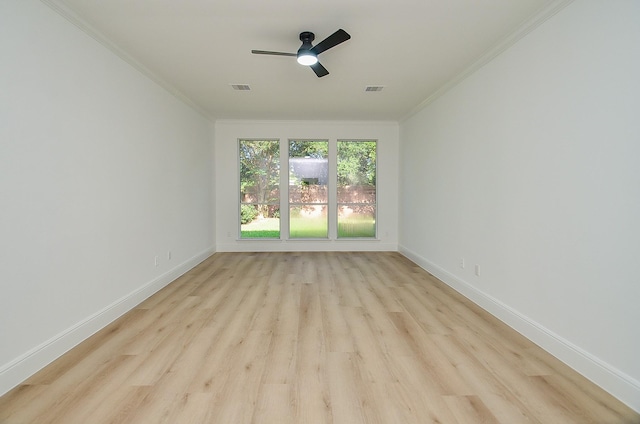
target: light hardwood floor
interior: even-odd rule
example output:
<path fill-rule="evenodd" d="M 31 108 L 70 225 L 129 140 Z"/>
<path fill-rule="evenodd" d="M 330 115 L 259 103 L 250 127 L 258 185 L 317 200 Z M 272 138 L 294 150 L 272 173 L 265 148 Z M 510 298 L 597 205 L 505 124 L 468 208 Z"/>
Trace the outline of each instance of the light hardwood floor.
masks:
<path fill-rule="evenodd" d="M 545 423 L 638 423 L 640 416 L 397 253 L 217 253 L 0 399 L 0 423 L 222 423 L 227 424 L 250 423 L 298 424 L 415 423 Z"/>

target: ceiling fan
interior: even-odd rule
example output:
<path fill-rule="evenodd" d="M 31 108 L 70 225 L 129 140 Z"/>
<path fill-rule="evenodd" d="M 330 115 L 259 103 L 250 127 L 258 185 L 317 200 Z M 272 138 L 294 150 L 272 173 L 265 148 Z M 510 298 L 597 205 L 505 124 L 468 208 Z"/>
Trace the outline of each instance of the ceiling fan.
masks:
<path fill-rule="evenodd" d="M 346 31 L 340 29 L 313 47 L 312 42 L 316 36 L 311 32 L 307 31 L 300 33 L 299 39 L 303 42 L 297 53 L 291 53 L 257 50 L 252 50 L 252 54 L 257 54 L 283 56 L 295 56 L 300 64 L 310 67 L 319 78 L 329 74 L 328 70 L 318 62 L 317 56 L 321 53 L 329 49 L 350 39 L 351 37 Z"/>

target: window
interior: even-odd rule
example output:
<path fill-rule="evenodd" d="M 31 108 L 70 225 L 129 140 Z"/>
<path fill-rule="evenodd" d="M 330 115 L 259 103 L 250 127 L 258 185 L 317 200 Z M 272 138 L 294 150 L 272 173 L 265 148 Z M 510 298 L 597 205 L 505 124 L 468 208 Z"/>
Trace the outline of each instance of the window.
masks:
<path fill-rule="evenodd" d="M 240 238 L 280 238 L 280 172 L 280 149 L 278 140 L 240 140 L 239 145 L 240 169 L 240 221 L 241 225 Z"/>
<path fill-rule="evenodd" d="M 304 140 L 289 140 L 289 235 L 290 239 L 303 238 L 328 238 L 328 141 Z"/>
<path fill-rule="evenodd" d="M 286 141 L 263 139 L 240 139 L 239 144 L 240 202 L 239 206 L 240 238 L 257 240 L 286 238 L 290 240 L 329 239 L 376 239 L 377 232 L 377 140 L 343 140 L 291 139 Z M 280 173 L 281 169 L 288 168 L 288 174 Z"/>
<path fill-rule="evenodd" d="M 337 141 L 337 210 L 338 238 L 376 238 L 376 141 Z"/>

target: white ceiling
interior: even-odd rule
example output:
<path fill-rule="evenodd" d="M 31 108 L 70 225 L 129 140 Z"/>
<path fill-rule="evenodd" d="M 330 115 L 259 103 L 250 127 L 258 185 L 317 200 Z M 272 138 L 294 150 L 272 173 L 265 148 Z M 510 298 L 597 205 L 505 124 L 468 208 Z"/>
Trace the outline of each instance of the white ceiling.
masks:
<path fill-rule="evenodd" d="M 401 120 L 433 94 L 537 16 L 543 16 L 560 1 L 551 0 L 279 0 L 42 0 L 58 9 L 70 19 L 113 44 L 116 50 L 171 90 L 186 98 L 211 119 Z M 290 57 L 251 55 L 251 49 L 296 52 L 300 45 L 299 33 L 307 30 L 316 33 L 315 44 L 339 28 L 343 28 L 352 36 L 351 40 L 321 54 L 318 58 L 331 74 L 321 79 Z M 251 92 L 234 91 L 229 84 L 249 84 Z M 385 87 L 382 92 L 364 92 L 367 85 L 381 85 Z"/>

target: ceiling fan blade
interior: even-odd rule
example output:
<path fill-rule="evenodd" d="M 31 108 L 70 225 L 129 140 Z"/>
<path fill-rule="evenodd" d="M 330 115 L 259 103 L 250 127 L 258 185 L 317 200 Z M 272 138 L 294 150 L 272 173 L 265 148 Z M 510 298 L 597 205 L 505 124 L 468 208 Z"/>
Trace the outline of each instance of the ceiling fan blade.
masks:
<path fill-rule="evenodd" d="M 298 55 L 295 53 L 277 52 L 271 51 L 255 50 L 251 50 L 251 53 L 256 54 L 268 55 L 285 56 L 291 56 L 295 57 Z"/>
<path fill-rule="evenodd" d="M 322 65 L 318 62 L 315 64 L 310 66 L 315 73 L 318 77 L 322 77 L 328 75 L 329 73 L 327 69 Z"/>
<path fill-rule="evenodd" d="M 319 43 L 310 50 L 316 54 L 319 54 L 333 47 L 350 39 L 351 37 L 347 32 L 342 29 L 340 29 Z"/>

